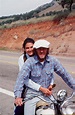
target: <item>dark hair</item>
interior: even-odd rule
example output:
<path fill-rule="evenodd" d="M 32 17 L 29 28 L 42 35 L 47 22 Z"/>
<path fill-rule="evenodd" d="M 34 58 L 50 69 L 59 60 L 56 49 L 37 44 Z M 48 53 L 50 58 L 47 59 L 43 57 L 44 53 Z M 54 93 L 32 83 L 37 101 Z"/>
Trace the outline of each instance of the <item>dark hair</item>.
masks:
<path fill-rule="evenodd" d="M 34 42 L 33 38 L 28 38 L 28 37 L 24 40 L 22 48 L 23 47 L 25 49 L 26 44 L 29 43 L 33 43 L 34 45 L 35 40 Z M 26 56 L 26 52 L 24 51 L 24 58 L 23 56 L 24 62 L 25 62 L 27 58 Z"/>
<path fill-rule="evenodd" d="M 33 43 L 34 45 L 34 40 L 31 38 L 26 38 L 23 43 L 23 48 L 25 49 L 26 44 L 29 43 Z"/>

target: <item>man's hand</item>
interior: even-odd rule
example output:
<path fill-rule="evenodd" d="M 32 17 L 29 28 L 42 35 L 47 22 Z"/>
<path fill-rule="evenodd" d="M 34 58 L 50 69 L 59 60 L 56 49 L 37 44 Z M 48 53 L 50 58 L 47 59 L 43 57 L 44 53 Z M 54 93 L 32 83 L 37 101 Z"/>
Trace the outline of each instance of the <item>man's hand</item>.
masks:
<path fill-rule="evenodd" d="M 48 88 L 51 92 L 52 89 L 52 86 L 51 84 Z"/>
<path fill-rule="evenodd" d="M 51 92 L 48 88 L 40 87 L 40 89 L 39 90 L 47 96 L 50 96 L 52 94 L 52 90 Z"/>
<path fill-rule="evenodd" d="M 20 106 L 23 105 L 22 99 L 23 101 L 23 99 L 19 97 L 15 99 L 14 104 L 16 104 L 16 106 Z"/>
<path fill-rule="evenodd" d="M 51 85 L 47 88 L 51 91 L 56 85 L 57 84 L 55 84 Z"/>

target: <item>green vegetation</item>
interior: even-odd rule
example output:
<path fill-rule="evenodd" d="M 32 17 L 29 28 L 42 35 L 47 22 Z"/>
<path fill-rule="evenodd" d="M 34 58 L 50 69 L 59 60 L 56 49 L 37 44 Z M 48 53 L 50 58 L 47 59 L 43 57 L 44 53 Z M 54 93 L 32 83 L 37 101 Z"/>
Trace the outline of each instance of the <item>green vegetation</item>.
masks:
<path fill-rule="evenodd" d="M 58 1 L 59 5 L 60 3 L 63 8 L 65 7 L 65 4 L 67 8 L 71 11 L 72 11 L 72 5 L 75 1 L 73 0 L 55 0 Z"/>
<path fill-rule="evenodd" d="M 8 51 L 11 50 L 6 47 L 2 47 L 1 49 L 0 47 L 0 50 Z"/>
<path fill-rule="evenodd" d="M 48 20 L 53 20 L 58 19 L 59 20 L 66 17 L 67 16 L 69 15 L 66 15 L 70 13 L 70 10 L 66 9 L 67 10 L 63 9 L 65 10 L 55 11 L 50 11 L 49 13 L 49 11 L 44 14 L 43 12 L 41 16 L 40 17 L 39 13 L 44 10 L 54 5 L 54 0 L 53 2 L 45 4 L 46 5 L 41 6 L 36 9 L 24 14 L 16 15 L 1 17 L 0 18 L 0 29 L 2 29 L 14 27 L 22 25 L 26 24 L 24 25 L 27 25 L 28 24 L 40 22 Z M 62 6 L 62 1 L 65 3 L 63 4 L 67 4 L 71 2 L 72 0 L 55 0 L 58 1 L 60 5 L 60 2 Z"/>

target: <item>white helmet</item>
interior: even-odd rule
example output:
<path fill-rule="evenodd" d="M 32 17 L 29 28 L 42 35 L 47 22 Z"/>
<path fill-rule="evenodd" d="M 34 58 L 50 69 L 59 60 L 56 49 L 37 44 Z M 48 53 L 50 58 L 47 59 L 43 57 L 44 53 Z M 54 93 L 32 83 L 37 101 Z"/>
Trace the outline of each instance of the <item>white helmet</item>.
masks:
<path fill-rule="evenodd" d="M 41 39 L 39 40 L 38 40 L 34 43 L 33 48 L 37 49 L 41 47 L 45 48 L 49 48 L 50 44 L 47 40 Z"/>

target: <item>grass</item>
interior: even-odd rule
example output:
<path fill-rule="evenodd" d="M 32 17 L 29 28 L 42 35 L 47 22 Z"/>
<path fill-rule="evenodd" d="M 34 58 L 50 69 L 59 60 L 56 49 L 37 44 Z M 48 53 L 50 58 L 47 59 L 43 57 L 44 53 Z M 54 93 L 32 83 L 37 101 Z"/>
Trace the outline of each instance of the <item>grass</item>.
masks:
<path fill-rule="evenodd" d="M 1 47 L 0 50 L 9 51 L 10 49 L 6 47 Z"/>
<path fill-rule="evenodd" d="M 37 18 L 33 18 L 26 20 L 21 20 L 14 22 L 13 22 L 10 24 L 5 24 L 1 26 L 0 25 L 0 29 L 10 28 L 24 25 L 34 24 L 40 22 L 49 21 L 47 20 L 51 20 L 55 17 L 53 16 L 46 16 L 44 17 Z"/>
<path fill-rule="evenodd" d="M 35 23 L 47 21 L 55 20 L 59 19 L 57 20 L 61 19 L 61 17 L 74 16 L 75 16 L 75 12 L 69 13 L 71 12 L 66 12 L 56 15 L 50 16 L 46 16 L 37 18 L 33 18 L 26 20 L 21 20 L 14 22 L 13 22 L 10 24 L 5 24 L 1 26 L 0 25 L 0 29 L 3 29 L 15 27 L 24 25 L 35 24 Z"/>

